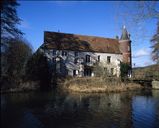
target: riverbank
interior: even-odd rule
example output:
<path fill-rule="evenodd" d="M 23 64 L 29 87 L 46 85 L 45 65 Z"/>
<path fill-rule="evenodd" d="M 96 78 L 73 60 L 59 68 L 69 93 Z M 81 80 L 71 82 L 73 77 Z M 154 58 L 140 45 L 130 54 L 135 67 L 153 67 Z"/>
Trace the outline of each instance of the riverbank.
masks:
<path fill-rule="evenodd" d="M 96 77 L 92 78 L 74 78 L 67 80 L 65 80 L 63 84 L 60 87 L 60 89 L 71 92 L 76 92 L 89 93 L 93 93 L 110 92 L 120 92 L 124 91 L 135 90 L 143 87 L 139 84 L 127 82 L 124 82 L 124 83 L 117 79 L 118 78 L 112 79 L 103 79 L 98 77 L 94 78 Z"/>
<path fill-rule="evenodd" d="M 152 89 L 159 89 L 159 81 L 154 81 L 156 80 L 152 81 Z"/>
<path fill-rule="evenodd" d="M 27 81 L 29 82 L 25 82 L 21 83 L 18 85 L 14 87 L 8 88 L 3 88 L 5 89 L 1 88 L 1 92 L 0 93 L 11 93 L 24 92 L 35 91 L 39 90 L 40 86 L 39 88 L 39 82 L 37 81 Z"/>
<path fill-rule="evenodd" d="M 120 92 L 125 91 L 134 90 L 142 88 L 144 88 L 139 84 L 134 83 L 130 82 L 122 82 L 117 78 L 113 78 L 105 79 L 98 77 L 87 77 L 85 78 L 79 78 L 59 79 L 57 88 L 61 90 L 59 91 L 77 92 L 90 93 L 94 93 L 111 92 Z M 26 82 L 22 82 L 18 85 L 14 87 L 6 89 L 7 88 L 3 89 L 1 87 L 1 93 L 10 93 L 27 92 L 40 90 L 40 82 L 36 81 L 28 81 Z"/>

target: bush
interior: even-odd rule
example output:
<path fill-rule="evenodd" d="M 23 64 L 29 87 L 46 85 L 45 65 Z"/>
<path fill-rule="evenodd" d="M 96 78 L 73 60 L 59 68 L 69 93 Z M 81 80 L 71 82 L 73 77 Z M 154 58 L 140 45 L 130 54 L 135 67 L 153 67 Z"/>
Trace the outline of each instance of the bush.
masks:
<path fill-rule="evenodd" d="M 101 65 L 99 64 L 101 63 L 97 63 L 94 68 L 94 70 L 95 76 L 99 77 L 103 77 L 105 75 L 104 71 L 104 67 Z"/>
<path fill-rule="evenodd" d="M 52 74 L 49 68 L 48 61 L 47 63 L 47 58 L 42 54 L 44 53 L 36 52 L 28 61 L 26 67 L 26 76 L 28 80 L 39 81 L 40 81 L 40 86 L 42 89 L 46 89 L 50 87 L 50 83 Z"/>
<path fill-rule="evenodd" d="M 121 79 L 123 81 L 124 81 L 128 78 L 128 74 L 129 70 L 131 70 L 130 64 L 129 66 L 127 63 L 122 63 L 121 61 L 120 66 L 120 71 L 121 75 L 120 73 Z"/>
<path fill-rule="evenodd" d="M 6 40 L 6 43 L 7 45 L 4 50 L 3 48 L 2 57 L 1 65 L 2 70 L 1 74 L 3 77 L 2 76 L 1 81 L 5 87 L 5 84 L 6 86 L 14 87 L 13 86 L 13 85 L 16 86 L 19 84 L 22 79 L 24 75 L 24 68 L 26 63 L 28 59 L 31 55 L 32 54 L 32 50 L 27 41 L 23 40 L 24 39 L 20 39 L 16 38 L 18 39 L 12 39 Z M 11 83 L 10 85 L 7 85 L 6 84 L 8 84 Z"/>

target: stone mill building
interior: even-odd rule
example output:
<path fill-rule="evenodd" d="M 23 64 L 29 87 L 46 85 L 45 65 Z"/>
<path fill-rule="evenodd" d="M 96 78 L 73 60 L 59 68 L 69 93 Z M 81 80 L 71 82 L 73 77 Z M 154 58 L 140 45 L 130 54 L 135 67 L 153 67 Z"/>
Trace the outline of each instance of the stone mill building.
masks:
<path fill-rule="evenodd" d="M 80 77 L 85 76 L 94 76 L 96 75 L 94 71 L 97 65 L 100 65 L 108 74 L 119 77 L 120 75 L 120 63 L 123 62 L 129 64 L 131 67 L 131 44 L 130 35 L 127 31 L 125 27 L 123 27 L 122 32 L 120 39 L 116 38 L 116 39 L 101 37 L 72 34 L 57 32 L 44 31 L 44 42 L 40 47 L 39 49 L 44 52 L 45 55 L 48 59 L 48 61 L 53 68 L 54 72 L 64 76 L 76 76 Z M 131 71 L 130 71 L 129 76 L 131 75 Z"/>

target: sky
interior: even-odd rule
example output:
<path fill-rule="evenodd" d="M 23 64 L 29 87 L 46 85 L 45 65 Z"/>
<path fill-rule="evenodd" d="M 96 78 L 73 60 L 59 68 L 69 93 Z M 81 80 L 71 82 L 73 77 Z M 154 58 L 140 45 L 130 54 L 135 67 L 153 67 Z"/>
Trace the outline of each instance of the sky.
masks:
<path fill-rule="evenodd" d="M 39 46 L 44 42 L 44 31 L 49 31 L 69 33 L 85 35 L 97 36 L 109 38 L 114 38 L 117 36 L 121 37 L 122 26 L 125 25 L 128 31 L 131 35 L 132 47 L 132 62 L 133 66 L 137 67 L 141 67 L 153 64 L 154 63 L 151 58 L 151 51 L 152 51 L 151 47 L 152 43 L 150 41 L 153 35 L 156 31 L 156 27 L 157 21 L 155 20 L 147 20 L 143 23 L 139 23 L 139 26 L 133 26 L 127 19 L 126 15 L 122 16 L 121 17 L 120 13 L 126 11 L 119 6 L 120 1 L 108 1 L 110 2 L 104 1 L 68 1 L 17 1 L 21 5 L 17 7 L 17 12 L 18 16 L 22 19 L 21 25 L 17 26 L 26 34 L 24 36 L 32 46 L 35 52 Z M 127 2 L 128 8 L 133 8 L 133 2 Z M 156 6 L 159 8 L 159 4 Z"/>

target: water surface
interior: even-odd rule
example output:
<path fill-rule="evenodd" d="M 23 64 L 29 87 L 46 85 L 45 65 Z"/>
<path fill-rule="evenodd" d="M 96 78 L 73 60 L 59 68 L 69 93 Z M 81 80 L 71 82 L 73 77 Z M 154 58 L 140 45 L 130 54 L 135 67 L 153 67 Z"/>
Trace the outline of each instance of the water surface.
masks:
<path fill-rule="evenodd" d="M 128 92 L 105 94 L 96 94 L 92 95 L 88 94 L 70 94 L 64 93 L 66 94 L 55 92 L 33 92 L 29 93 L 9 94 L 5 94 L 1 95 L 1 124 L 2 128 L 120 128 L 159 128 L 159 90 L 145 91 L 140 91 L 134 92 Z"/>

